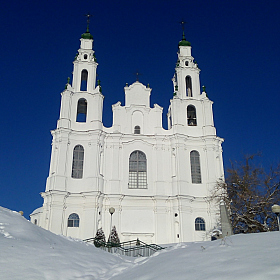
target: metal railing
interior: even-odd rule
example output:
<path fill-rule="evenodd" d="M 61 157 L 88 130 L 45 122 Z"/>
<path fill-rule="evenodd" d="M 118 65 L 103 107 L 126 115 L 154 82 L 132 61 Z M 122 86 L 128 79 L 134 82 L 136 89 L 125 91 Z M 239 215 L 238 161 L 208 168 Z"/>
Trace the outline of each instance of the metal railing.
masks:
<path fill-rule="evenodd" d="M 109 242 L 103 242 L 95 238 L 89 238 L 82 241 L 92 243 L 97 247 L 105 251 L 112 253 L 117 253 L 121 255 L 124 255 L 134 257 L 146 257 L 150 256 L 156 252 L 165 248 L 155 244 L 147 244 L 143 242 L 138 239 L 130 241 L 119 243 L 117 244 Z"/>

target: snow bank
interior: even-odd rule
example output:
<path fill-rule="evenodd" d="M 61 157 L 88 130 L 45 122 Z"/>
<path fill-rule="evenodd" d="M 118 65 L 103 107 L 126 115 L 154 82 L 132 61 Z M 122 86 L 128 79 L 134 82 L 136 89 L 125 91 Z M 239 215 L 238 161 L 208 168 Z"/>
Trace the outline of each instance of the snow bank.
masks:
<path fill-rule="evenodd" d="M 278 231 L 271 233 L 267 233 L 240 235 L 229 237 L 225 241 L 221 240 L 197 243 L 186 244 L 179 244 L 171 248 L 158 253 L 150 258 L 138 263 L 138 265 L 131 268 L 120 275 L 113 278 L 114 280 L 123 279 L 135 279 L 139 280 L 158 279 L 182 279 L 199 280 L 204 279 L 227 280 L 244 279 L 265 280 L 280 279 L 280 254 L 279 249 L 280 235 Z"/>
<path fill-rule="evenodd" d="M 226 239 L 209 242 L 178 244 L 155 254 L 148 258 L 129 258 L 111 254 L 79 241 L 56 235 L 32 224 L 18 213 L 0 207 L 0 280 L 6 280 L 10 279 L 17 280 L 39 280 L 43 279 L 52 280 L 84 279 L 89 280 L 97 279 L 132 280 L 169 279 L 173 280 L 186 279 L 194 280 L 198 279 L 233 280 L 237 279 L 272 280 L 280 278 L 280 232 L 240 235 L 233 236 Z"/>
<path fill-rule="evenodd" d="M 0 207 L 0 280 L 35 280 L 45 279 L 49 280 L 82 279 L 90 280 L 95 279 L 107 279 L 105 274 L 117 266 L 117 271 L 121 271 L 123 268 L 127 268 L 132 262 L 118 256 L 103 251 L 90 244 L 56 235 L 31 223 L 18 213 L 4 208 Z"/>

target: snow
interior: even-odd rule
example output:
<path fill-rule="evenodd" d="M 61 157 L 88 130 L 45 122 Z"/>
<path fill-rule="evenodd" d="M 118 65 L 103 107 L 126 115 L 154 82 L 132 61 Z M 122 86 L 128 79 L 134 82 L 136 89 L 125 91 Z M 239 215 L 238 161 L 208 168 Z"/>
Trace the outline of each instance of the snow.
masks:
<path fill-rule="evenodd" d="M 38 213 L 41 213 L 43 209 L 43 207 L 42 207 L 35 209 L 30 215 L 30 216 Z"/>
<path fill-rule="evenodd" d="M 80 240 L 76 240 L 51 233 L 31 223 L 18 213 L 4 208 L 0 207 L 0 280 L 10 279 L 19 280 L 19 279 L 38 280 L 42 279 L 53 280 L 83 279 L 87 280 L 118 279 L 126 280 L 135 279 L 139 280 L 160 279 L 189 279 L 193 280 L 200 279 L 230 280 L 237 279 L 271 280 L 280 278 L 280 242 L 280 232 L 238 235 L 215 241 L 191 243 L 183 243 L 171 246 L 147 258 L 131 258 L 105 252 L 90 244 L 86 244 Z"/>

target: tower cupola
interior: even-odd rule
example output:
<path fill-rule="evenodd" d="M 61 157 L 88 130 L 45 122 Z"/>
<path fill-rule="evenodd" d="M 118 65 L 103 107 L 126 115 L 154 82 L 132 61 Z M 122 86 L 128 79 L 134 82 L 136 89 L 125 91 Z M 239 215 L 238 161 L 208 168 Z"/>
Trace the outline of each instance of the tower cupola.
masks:
<path fill-rule="evenodd" d="M 174 91 L 174 96 L 178 98 L 182 98 L 182 99 L 191 97 L 192 98 L 197 98 L 200 94 L 200 89 L 199 74 L 200 70 L 197 64 L 192 56 L 191 51 L 191 43 L 186 40 L 184 30 L 183 28 L 183 32 L 182 39 L 178 45 L 178 57 L 176 65 L 175 72 L 173 79 Z"/>
<path fill-rule="evenodd" d="M 184 29 L 183 31 L 182 39 L 179 43 L 179 46 L 191 46 L 191 43 L 187 41 L 186 40 L 184 32 Z"/>
<path fill-rule="evenodd" d="M 93 48 L 93 37 L 89 31 L 89 24 L 88 22 L 86 32 L 81 35 L 80 43 L 80 47 L 74 61 L 73 82 L 72 86 L 75 92 L 79 92 L 84 91 L 91 93 L 95 90 L 96 84 L 96 73 L 97 65 L 96 59 Z"/>
<path fill-rule="evenodd" d="M 89 26 L 87 26 L 87 28 L 86 32 L 81 35 L 81 38 L 86 39 L 93 39 L 93 37 L 90 33 L 89 30 Z"/>

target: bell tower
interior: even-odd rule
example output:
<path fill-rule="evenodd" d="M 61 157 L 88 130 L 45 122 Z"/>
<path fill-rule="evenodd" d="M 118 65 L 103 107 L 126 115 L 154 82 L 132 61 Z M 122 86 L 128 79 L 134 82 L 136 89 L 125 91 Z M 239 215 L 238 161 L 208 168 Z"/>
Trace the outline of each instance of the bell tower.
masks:
<path fill-rule="evenodd" d="M 89 27 L 87 24 L 87 31 L 81 35 L 80 43 L 80 47 L 73 63 L 74 65 L 72 82 L 72 86 L 70 85 L 69 80 L 64 91 L 62 93 L 60 117 L 58 121 L 57 128 L 70 128 L 79 130 L 102 129 L 102 119 L 103 101 L 104 97 L 101 90 L 100 81 L 98 81 L 98 85 L 96 87 L 96 72 L 98 64 L 96 61 L 95 53 L 93 49 L 93 37 L 89 31 Z"/>
<path fill-rule="evenodd" d="M 60 115 L 57 124 L 57 128 L 51 132 L 53 137 L 51 158 L 49 174 L 46 185 L 46 190 L 41 194 L 44 199 L 43 214 L 41 224 L 44 228 L 48 229 L 56 233 L 78 237 L 79 235 L 92 236 L 96 227 L 94 222 L 88 228 L 79 227 L 68 227 L 64 219 L 73 213 L 71 209 L 75 207 L 75 215 L 81 219 L 88 219 L 87 214 L 94 220 L 98 220 L 96 200 L 103 188 L 104 179 L 100 172 L 101 156 L 104 143 L 104 139 L 102 119 L 103 103 L 104 98 L 99 81 L 96 86 L 96 76 L 97 64 L 93 48 L 93 37 L 89 31 L 89 22 L 88 20 L 87 31 L 81 35 L 80 43 L 80 47 L 73 63 L 73 69 L 72 86 L 69 78 L 64 90 L 61 94 L 61 102 Z M 91 206 L 96 204 L 96 208 Z"/>
<path fill-rule="evenodd" d="M 82 34 L 80 41 L 81 41 L 80 48 L 75 58 L 74 64 L 73 79 L 73 84 L 72 82 L 73 90 L 76 92 L 87 91 L 85 92 L 93 93 L 95 89 L 96 74 L 97 64 L 95 56 L 93 49 L 93 36 L 89 33 L 89 29 L 87 26 L 87 31 Z"/>
<path fill-rule="evenodd" d="M 197 136 L 216 135 L 216 130 L 214 126 L 212 107 L 213 102 L 207 97 L 205 87 L 201 90 L 199 73 L 200 75 L 200 70 L 191 53 L 191 43 L 187 41 L 183 30 L 182 40 L 178 43 L 178 53 L 177 51 L 178 58 L 176 63 L 175 72 L 172 80 L 174 89 L 173 98 L 169 107 L 168 114 L 168 123 L 169 129 L 173 128 L 176 132 L 186 132 L 190 136 Z"/>
<path fill-rule="evenodd" d="M 186 41 L 185 36 L 183 31 L 183 36 L 181 41 L 179 42 L 178 49 L 178 59 L 176 65 L 176 69 L 175 74 L 173 80 L 174 90 L 174 94 L 178 97 L 182 99 L 189 97 L 197 98 L 200 94 L 200 83 L 199 76 L 200 70 L 197 64 L 191 54 L 191 46 L 190 42 Z"/>

